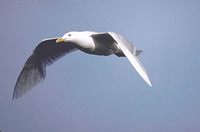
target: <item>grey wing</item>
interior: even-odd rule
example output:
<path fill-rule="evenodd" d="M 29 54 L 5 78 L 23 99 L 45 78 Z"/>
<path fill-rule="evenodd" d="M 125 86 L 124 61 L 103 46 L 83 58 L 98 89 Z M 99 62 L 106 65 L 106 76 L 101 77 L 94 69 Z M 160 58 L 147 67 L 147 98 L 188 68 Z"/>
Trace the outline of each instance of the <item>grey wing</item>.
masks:
<path fill-rule="evenodd" d="M 52 38 L 54 39 L 48 39 L 41 42 L 34 50 L 32 54 L 27 60 L 25 63 L 23 68 L 16 82 L 13 94 L 13 99 L 17 99 L 28 91 L 34 86 L 40 82 L 45 78 L 46 72 L 46 65 L 49 65 L 56 61 L 59 58 L 63 56 L 68 53 L 72 52 L 72 51 L 76 50 L 76 48 L 74 44 L 70 42 L 68 43 L 61 43 L 57 44 L 56 42 L 56 38 Z"/>
<path fill-rule="evenodd" d="M 97 49 L 103 49 L 101 50 L 109 52 L 106 54 L 110 55 L 108 54 L 114 54 L 118 56 L 119 57 L 123 57 L 125 56 L 123 52 L 121 50 L 117 45 L 118 45 L 115 39 L 113 39 L 112 35 L 109 34 L 109 32 L 106 32 L 102 33 L 97 33 L 90 36 L 92 37 L 95 44 L 95 47 L 97 47 Z M 126 43 L 125 44 L 129 51 L 137 56 L 141 54 L 142 52 L 142 50 L 138 49 L 135 48 L 133 44 L 132 44 L 126 40 L 128 42 Z"/>
<path fill-rule="evenodd" d="M 124 38 L 120 35 L 113 32 L 109 32 L 109 33 L 116 41 L 121 49 L 132 65 L 138 73 L 144 80 L 147 84 L 152 87 L 152 85 L 146 72 L 143 66 L 140 62 L 135 53 L 134 55 L 130 50 L 129 48 L 130 42 L 129 42 Z"/>
<path fill-rule="evenodd" d="M 109 34 L 105 32 L 106 33 L 96 33 L 92 35 L 91 36 L 94 42 L 95 46 L 95 50 L 96 54 L 103 55 L 107 55 L 116 54 L 118 52 L 118 48 L 116 44 L 116 42 Z"/>

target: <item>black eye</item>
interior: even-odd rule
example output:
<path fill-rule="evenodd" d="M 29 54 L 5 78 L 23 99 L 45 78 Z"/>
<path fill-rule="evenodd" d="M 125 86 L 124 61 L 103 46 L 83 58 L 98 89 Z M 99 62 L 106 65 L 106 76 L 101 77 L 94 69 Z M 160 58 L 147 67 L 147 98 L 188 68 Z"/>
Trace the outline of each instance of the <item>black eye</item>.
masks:
<path fill-rule="evenodd" d="M 72 34 L 68 34 L 69 38 L 71 35 Z"/>

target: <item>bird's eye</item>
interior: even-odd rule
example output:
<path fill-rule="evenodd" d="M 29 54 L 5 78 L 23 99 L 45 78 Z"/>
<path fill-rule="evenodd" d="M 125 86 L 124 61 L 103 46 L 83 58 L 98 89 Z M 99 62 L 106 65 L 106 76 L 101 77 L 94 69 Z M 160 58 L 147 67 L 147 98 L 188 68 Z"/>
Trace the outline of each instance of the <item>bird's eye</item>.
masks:
<path fill-rule="evenodd" d="M 68 34 L 69 38 L 71 35 L 72 34 Z"/>

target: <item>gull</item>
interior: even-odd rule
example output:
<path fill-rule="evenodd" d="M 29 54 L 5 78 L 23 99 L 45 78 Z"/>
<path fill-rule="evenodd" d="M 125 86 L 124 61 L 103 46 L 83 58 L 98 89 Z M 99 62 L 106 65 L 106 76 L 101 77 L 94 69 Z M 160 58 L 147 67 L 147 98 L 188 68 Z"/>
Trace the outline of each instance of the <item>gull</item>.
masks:
<path fill-rule="evenodd" d="M 46 66 L 50 65 L 63 56 L 68 53 L 78 50 L 82 51 L 89 54 L 96 55 L 108 56 L 113 54 L 119 57 L 127 57 L 131 64 L 147 84 L 152 87 L 152 85 L 146 72 L 143 66 L 140 62 L 137 56 L 143 51 L 138 49 L 126 39 L 120 35 L 114 32 L 102 32 L 82 31 L 78 32 L 72 31 L 63 35 L 63 37 L 52 38 L 46 39 L 40 42 L 38 46 L 34 49 L 32 53 L 25 63 L 16 82 L 13 94 L 13 99 L 16 99 L 20 97 L 44 79 L 46 75 Z"/>

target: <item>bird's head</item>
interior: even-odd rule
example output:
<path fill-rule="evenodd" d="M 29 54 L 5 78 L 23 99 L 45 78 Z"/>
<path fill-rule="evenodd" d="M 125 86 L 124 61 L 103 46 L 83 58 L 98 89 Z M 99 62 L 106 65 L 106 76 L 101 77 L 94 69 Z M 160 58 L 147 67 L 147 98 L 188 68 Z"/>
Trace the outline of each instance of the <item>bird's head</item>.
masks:
<path fill-rule="evenodd" d="M 65 34 L 64 33 L 63 37 L 58 38 L 56 41 L 56 43 L 60 43 L 64 42 L 75 41 L 75 39 L 78 37 L 76 37 L 78 32 L 69 32 Z"/>

